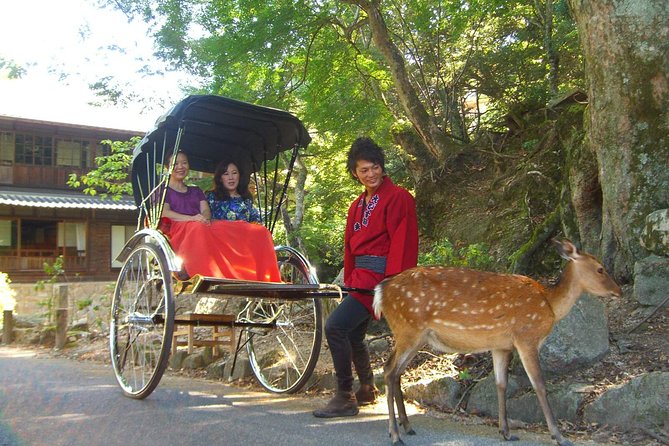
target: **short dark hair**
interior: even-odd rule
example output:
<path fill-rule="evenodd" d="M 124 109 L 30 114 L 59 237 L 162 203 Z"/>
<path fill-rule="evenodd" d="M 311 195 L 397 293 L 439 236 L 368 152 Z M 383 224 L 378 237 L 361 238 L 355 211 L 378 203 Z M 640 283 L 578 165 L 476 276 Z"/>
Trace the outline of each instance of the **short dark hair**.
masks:
<path fill-rule="evenodd" d="M 378 145 L 369 137 L 358 137 L 352 144 L 348 153 L 347 166 L 349 173 L 356 179 L 353 175 L 355 173 L 356 163 L 361 160 L 372 162 L 381 166 L 382 169 L 385 173 L 385 157 L 383 149 Z"/>

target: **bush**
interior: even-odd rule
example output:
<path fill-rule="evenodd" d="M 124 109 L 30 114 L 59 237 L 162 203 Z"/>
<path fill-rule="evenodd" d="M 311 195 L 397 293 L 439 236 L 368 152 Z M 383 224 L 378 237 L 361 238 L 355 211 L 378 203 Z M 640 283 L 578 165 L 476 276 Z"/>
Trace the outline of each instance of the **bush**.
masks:
<path fill-rule="evenodd" d="M 494 264 L 494 258 L 488 253 L 488 249 L 486 245 L 480 243 L 462 246 L 457 248 L 447 239 L 442 239 L 434 244 L 429 252 L 421 254 L 418 261 L 419 265 L 435 265 L 448 266 L 467 267 L 486 270 L 491 268 Z"/>

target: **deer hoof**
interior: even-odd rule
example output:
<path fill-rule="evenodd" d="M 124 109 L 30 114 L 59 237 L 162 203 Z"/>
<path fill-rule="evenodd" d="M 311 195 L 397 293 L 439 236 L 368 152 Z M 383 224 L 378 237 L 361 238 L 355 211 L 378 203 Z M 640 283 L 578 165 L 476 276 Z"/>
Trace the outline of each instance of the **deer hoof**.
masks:
<path fill-rule="evenodd" d="M 413 429 L 411 429 L 406 432 L 407 435 L 416 435 L 416 431 Z"/>

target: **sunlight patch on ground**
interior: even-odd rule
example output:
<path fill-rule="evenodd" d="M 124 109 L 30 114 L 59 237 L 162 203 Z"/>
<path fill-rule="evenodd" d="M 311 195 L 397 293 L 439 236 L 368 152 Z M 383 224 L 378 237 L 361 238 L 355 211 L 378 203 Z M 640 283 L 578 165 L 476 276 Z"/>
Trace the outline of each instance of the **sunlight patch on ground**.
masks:
<path fill-rule="evenodd" d="M 29 350 L 22 349 L 20 350 L 9 348 L 4 347 L 0 347 L 0 357 L 9 358 L 17 358 L 36 357 L 37 353 L 33 351 Z"/>

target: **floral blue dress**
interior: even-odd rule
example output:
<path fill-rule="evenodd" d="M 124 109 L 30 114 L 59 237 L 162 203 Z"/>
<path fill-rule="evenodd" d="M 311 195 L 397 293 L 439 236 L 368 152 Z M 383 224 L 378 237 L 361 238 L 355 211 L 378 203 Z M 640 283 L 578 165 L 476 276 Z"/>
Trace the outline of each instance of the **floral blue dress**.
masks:
<path fill-rule="evenodd" d="M 262 223 L 258 209 L 254 207 L 251 199 L 245 199 L 241 197 L 231 197 L 226 200 L 221 200 L 217 199 L 212 191 L 206 193 L 206 198 L 209 204 L 212 214 L 212 219 L 225 220 L 241 220 L 256 223 Z"/>

